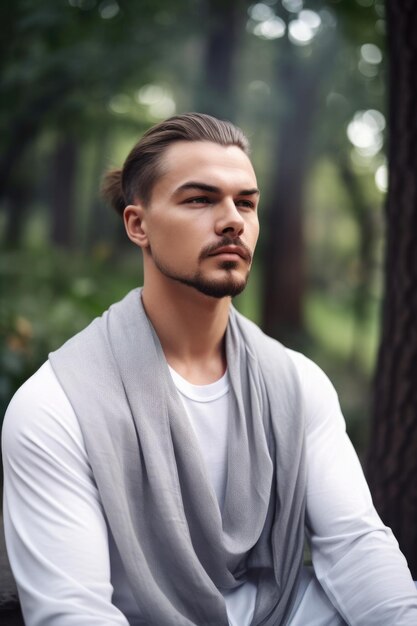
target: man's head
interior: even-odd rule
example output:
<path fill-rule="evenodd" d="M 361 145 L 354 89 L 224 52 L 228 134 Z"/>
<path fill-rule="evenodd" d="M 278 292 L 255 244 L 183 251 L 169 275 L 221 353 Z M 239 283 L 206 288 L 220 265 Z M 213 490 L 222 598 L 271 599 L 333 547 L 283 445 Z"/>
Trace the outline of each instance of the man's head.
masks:
<path fill-rule="evenodd" d="M 150 129 L 131 151 L 121 171 L 108 176 L 104 186 L 106 194 L 119 213 L 123 215 L 128 237 L 144 251 L 145 286 L 149 282 L 169 288 L 179 283 L 215 298 L 236 295 L 242 291 L 247 281 L 258 234 L 257 204 L 259 195 L 255 174 L 248 156 L 248 141 L 242 132 L 231 124 L 206 115 L 192 113 L 174 117 Z"/>
<path fill-rule="evenodd" d="M 163 158 L 166 151 L 173 143 L 180 141 L 186 141 L 190 142 L 203 141 L 211 142 L 223 146 L 238 146 L 245 154 L 249 154 L 249 142 L 242 130 L 227 121 L 220 120 L 209 115 L 198 113 L 187 113 L 172 117 L 151 127 L 136 144 L 127 157 L 122 169 L 111 170 L 105 177 L 102 190 L 104 197 L 122 217 L 126 206 L 140 200 L 146 207 L 150 201 L 153 188 L 157 180 L 163 173 Z"/>

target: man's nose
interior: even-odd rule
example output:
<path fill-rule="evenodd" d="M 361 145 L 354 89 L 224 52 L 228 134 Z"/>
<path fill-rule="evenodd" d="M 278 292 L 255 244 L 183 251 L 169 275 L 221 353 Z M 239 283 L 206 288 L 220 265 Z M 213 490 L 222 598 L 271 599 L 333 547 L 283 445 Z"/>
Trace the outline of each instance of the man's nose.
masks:
<path fill-rule="evenodd" d="M 226 234 L 232 234 L 236 237 L 242 235 L 244 228 L 244 221 L 233 200 L 234 199 L 225 199 L 223 202 L 219 203 L 217 208 L 216 223 L 215 228 L 218 235 Z"/>

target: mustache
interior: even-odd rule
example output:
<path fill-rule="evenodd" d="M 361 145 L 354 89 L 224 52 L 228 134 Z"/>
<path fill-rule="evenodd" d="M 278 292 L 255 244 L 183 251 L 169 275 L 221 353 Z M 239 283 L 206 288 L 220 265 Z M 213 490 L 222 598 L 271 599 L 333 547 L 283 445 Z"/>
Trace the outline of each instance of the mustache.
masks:
<path fill-rule="evenodd" d="M 207 257 L 212 255 L 222 248 L 228 246 L 234 246 L 238 248 L 239 252 L 243 259 L 250 263 L 251 263 L 252 259 L 252 253 L 248 246 L 238 237 L 236 238 L 231 238 L 224 235 L 221 240 L 216 242 L 217 243 L 210 244 L 203 248 L 199 256 L 200 261 Z"/>

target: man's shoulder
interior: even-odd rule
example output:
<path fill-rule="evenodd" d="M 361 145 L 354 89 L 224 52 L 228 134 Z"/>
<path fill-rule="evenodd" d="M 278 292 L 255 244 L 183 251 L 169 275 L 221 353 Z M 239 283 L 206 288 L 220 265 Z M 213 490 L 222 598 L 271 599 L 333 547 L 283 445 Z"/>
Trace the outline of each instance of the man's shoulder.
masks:
<path fill-rule="evenodd" d="M 30 376 L 17 390 L 12 398 L 6 413 L 17 408 L 32 407 L 48 403 L 48 399 L 54 396 L 59 388 L 59 384 L 55 377 L 48 360 L 41 365 L 39 369 Z"/>
<path fill-rule="evenodd" d="M 241 326 L 245 328 L 249 335 L 254 339 L 254 343 L 257 347 L 257 355 L 261 360 L 263 369 L 269 372 L 275 379 L 284 376 L 284 379 L 293 381 L 301 394 L 306 408 L 307 414 L 312 415 L 323 412 L 325 402 L 334 407 L 338 406 L 338 400 L 336 391 L 329 377 L 317 363 L 303 353 L 289 348 L 277 340 L 267 335 L 252 321 L 237 312 L 237 317 Z M 281 363 L 281 368 L 277 368 Z"/>
<path fill-rule="evenodd" d="M 330 382 L 328 377 L 321 367 L 312 359 L 303 353 L 295 350 L 288 347 L 284 347 L 286 353 L 292 362 L 300 377 L 304 379 L 307 378 L 317 381 L 321 381 L 326 380 Z"/>
<path fill-rule="evenodd" d="M 41 445 L 45 439 L 52 439 L 60 432 L 73 433 L 77 428 L 77 421 L 69 401 L 55 375 L 48 360 L 18 389 L 12 398 L 6 411 L 2 429 L 2 444 L 5 452 L 19 450 L 23 452 L 28 444 L 33 445 Z"/>
<path fill-rule="evenodd" d="M 16 391 L 7 408 L 3 422 L 2 433 L 3 442 L 11 437 L 15 439 L 21 439 L 30 433 L 34 434 L 43 430 L 53 430 L 55 422 L 70 431 L 77 427 L 74 411 L 53 366 L 54 355 L 68 352 L 87 354 L 93 353 L 94 338 L 106 322 L 108 314 L 114 307 L 118 308 L 126 302 L 136 300 L 140 290 L 136 289 L 130 292 L 120 301 L 114 303 L 99 316 L 94 319 L 83 329 L 71 337 L 54 352 L 49 355 L 49 359 Z M 95 360 L 100 360 L 100 353 Z M 101 342 L 97 342 L 98 347 Z"/>
<path fill-rule="evenodd" d="M 319 365 L 309 357 L 303 353 L 288 347 L 276 339 L 268 335 L 253 321 L 235 310 L 235 314 L 240 324 L 260 345 L 260 350 L 267 350 L 267 356 L 284 354 L 296 371 L 300 380 L 309 381 L 313 384 L 318 383 L 328 386 L 332 386 L 330 379 Z"/>

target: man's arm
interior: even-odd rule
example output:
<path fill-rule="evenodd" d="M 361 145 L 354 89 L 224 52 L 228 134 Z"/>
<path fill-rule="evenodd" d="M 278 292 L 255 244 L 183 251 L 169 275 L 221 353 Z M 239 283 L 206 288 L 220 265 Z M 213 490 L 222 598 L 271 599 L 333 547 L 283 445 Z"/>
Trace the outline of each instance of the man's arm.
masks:
<path fill-rule="evenodd" d="M 127 626 L 127 620 L 112 602 L 113 589 L 110 580 L 110 561 L 107 529 L 77 420 L 67 399 L 47 363 L 17 392 L 6 414 L 2 435 L 4 468 L 4 516 L 6 539 L 9 557 L 17 584 L 26 626 L 41 624 L 63 626 Z"/>
<path fill-rule="evenodd" d="M 374 509 L 369 491 L 357 456 L 345 432 L 345 425 L 335 390 L 325 374 L 313 363 L 301 355 L 289 351 L 299 371 L 306 406 L 307 430 L 306 452 L 307 456 L 307 524 L 315 573 L 329 598 L 349 625 L 384 625 L 409 626 L 417 624 L 417 593 L 405 560 L 391 531 L 385 527 Z"/>

